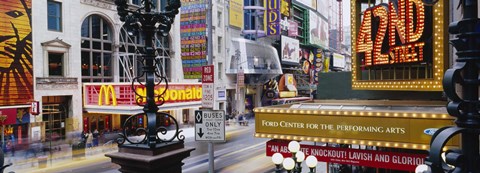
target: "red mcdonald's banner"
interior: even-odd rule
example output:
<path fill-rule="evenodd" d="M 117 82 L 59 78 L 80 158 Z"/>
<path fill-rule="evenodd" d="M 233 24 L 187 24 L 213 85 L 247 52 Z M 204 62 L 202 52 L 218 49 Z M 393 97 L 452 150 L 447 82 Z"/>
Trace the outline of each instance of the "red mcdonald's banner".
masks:
<path fill-rule="evenodd" d="M 372 167 L 381 168 L 386 168 L 394 170 L 414 171 L 418 164 L 423 164 L 427 154 L 416 154 L 393 152 L 387 152 L 368 150 L 354 149 L 307 145 L 301 145 L 300 150 L 305 153 L 306 156 L 312 155 L 316 157 L 318 161 L 325 162 Z M 268 141 L 266 145 L 266 155 L 271 156 L 275 153 L 281 153 L 285 157 L 291 157 L 291 154 L 288 150 L 288 142 Z"/>

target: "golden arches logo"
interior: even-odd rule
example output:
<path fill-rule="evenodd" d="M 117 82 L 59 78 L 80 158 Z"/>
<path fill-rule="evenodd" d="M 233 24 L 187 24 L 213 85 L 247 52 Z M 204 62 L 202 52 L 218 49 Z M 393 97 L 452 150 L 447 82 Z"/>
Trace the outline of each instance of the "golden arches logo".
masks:
<path fill-rule="evenodd" d="M 105 103 L 106 105 L 110 105 L 110 96 L 112 99 L 112 104 L 113 106 L 117 106 L 117 100 L 115 91 L 113 86 L 111 85 L 102 85 L 100 89 L 100 91 L 98 97 L 98 105 L 100 106 L 104 105 L 103 104 L 102 96 L 104 95 L 105 99 Z"/>

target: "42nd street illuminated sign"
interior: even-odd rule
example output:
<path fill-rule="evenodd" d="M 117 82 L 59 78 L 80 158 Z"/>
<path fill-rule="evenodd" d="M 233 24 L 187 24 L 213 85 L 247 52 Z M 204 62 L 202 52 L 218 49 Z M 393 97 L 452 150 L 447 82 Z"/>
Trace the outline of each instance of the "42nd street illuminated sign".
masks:
<path fill-rule="evenodd" d="M 428 46 L 432 44 L 430 39 L 431 37 L 431 25 L 426 25 L 431 22 L 432 18 L 431 9 L 426 8 L 422 0 L 398 0 L 396 1 L 391 1 L 387 4 L 382 4 L 366 9 L 363 13 L 363 17 L 356 41 L 356 53 L 363 61 L 365 67 L 378 65 L 382 65 L 403 63 L 420 62 L 424 61 L 426 56 L 432 54 L 426 54 Z"/>

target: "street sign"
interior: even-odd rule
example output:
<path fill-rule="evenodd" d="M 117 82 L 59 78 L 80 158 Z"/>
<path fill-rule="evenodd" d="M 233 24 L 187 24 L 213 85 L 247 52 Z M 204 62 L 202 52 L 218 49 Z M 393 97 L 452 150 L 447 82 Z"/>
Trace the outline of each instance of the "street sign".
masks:
<path fill-rule="evenodd" d="M 209 65 L 207 66 L 203 66 L 202 69 L 202 108 L 213 108 L 214 104 L 214 67 L 213 65 Z"/>
<path fill-rule="evenodd" d="M 197 141 L 214 142 L 225 142 L 225 112 L 222 110 L 209 110 L 201 109 L 203 110 L 199 110 L 195 111 L 195 140 Z"/>

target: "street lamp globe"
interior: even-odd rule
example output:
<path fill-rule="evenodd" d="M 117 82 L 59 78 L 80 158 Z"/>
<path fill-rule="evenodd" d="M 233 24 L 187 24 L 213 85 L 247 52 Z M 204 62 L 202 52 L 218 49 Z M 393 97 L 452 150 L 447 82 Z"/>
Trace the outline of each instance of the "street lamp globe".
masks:
<path fill-rule="evenodd" d="M 296 141 L 291 141 L 288 145 L 288 150 L 292 153 L 296 153 L 298 152 L 300 148 L 300 144 Z"/>
<path fill-rule="evenodd" d="M 285 159 L 284 159 L 283 163 L 283 167 L 289 172 L 295 167 L 295 163 L 293 159 L 291 158 L 287 158 Z"/>
<path fill-rule="evenodd" d="M 273 154 L 272 158 L 272 162 L 276 165 L 282 164 L 282 163 L 284 159 L 282 154 L 280 153 L 277 153 Z"/>
<path fill-rule="evenodd" d="M 306 160 L 306 165 L 310 168 L 314 168 L 316 167 L 318 162 L 316 157 L 311 155 L 307 157 Z"/>
<path fill-rule="evenodd" d="M 296 159 L 296 162 L 300 163 L 304 161 L 305 157 L 305 155 L 302 151 L 298 151 L 295 155 Z"/>
<path fill-rule="evenodd" d="M 431 168 L 427 165 L 423 164 L 419 165 L 418 165 L 415 170 L 415 173 L 424 173 L 431 172 L 430 169 Z"/>
<path fill-rule="evenodd" d="M 314 173 L 318 162 L 316 157 L 311 155 L 307 157 L 306 160 L 306 164 L 310 169 L 310 173 Z"/>

